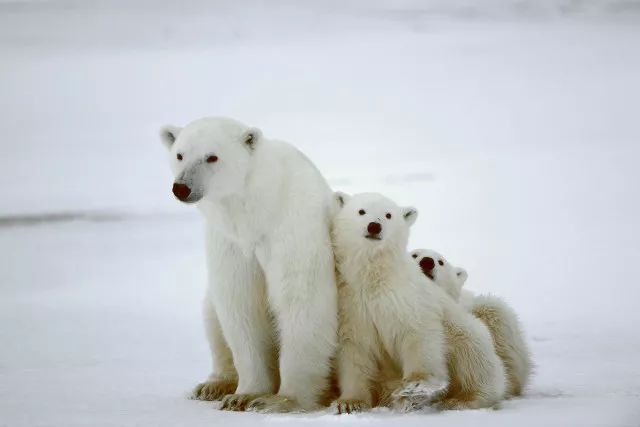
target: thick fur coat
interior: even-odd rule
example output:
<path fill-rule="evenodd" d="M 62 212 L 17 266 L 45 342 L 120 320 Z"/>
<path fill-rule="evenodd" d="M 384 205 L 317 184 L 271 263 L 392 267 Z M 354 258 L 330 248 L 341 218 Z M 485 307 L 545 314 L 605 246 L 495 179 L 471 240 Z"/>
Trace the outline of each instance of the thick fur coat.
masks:
<path fill-rule="evenodd" d="M 504 364 L 508 382 L 507 386 L 506 397 L 520 396 L 529 381 L 533 366 L 531 354 L 525 340 L 523 331 L 519 320 L 514 310 L 500 298 L 492 295 L 477 295 L 467 290 L 462 289 L 467 279 L 468 275 L 464 269 L 454 266 L 439 253 L 429 249 L 419 249 L 411 252 L 411 256 L 420 267 L 423 273 L 448 294 L 453 300 L 458 302 L 467 310 L 483 322 L 488 327 L 494 342 L 495 349 Z"/>
<path fill-rule="evenodd" d="M 412 409 L 417 402 L 432 403 L 451 409 L 490 407 L 501 400 L 504 394 L 505 380 L 502 363 L 495 353 L 491 337 L 485 325 L 473 317 L 421 274 L 406 253 L 409 231 L 417 216 L 416 209 L 398 207 L 395 203 L 379 194 L 365 193 L 350 197 L 342 193 L 335 193 L 339 209 L 334 219 L 332 233 L 338 273 L 339 313 L 337 368 L 341 396 L 335 403 L 339 412 L 352 412 L 375 405 L 401 405 Z"/>
<path fill-rule="evenodd" d="M 209 284 L 204 304 L 205 325 L 212 352 L 213 370 L 208 380 L 196 387 L 193 397 L 206 400 L 223 399 L 222 408 L 232 410 L 252 410 L 281 412 L 316 408 L 327 385 L 336 344 L 337 310 L 334 260 L 330 238 L 330 221 L 334 204 L 331 190 L 318 170 L 303 154 L 289 144 L 265 138 L 260 131 L 230 119 L 211 117 L 197 120 L 182 128 L 166 125 L 161 131 L 162 141 L 169 151 L 169 160 L 174 176 L 173 193 L 182 202 L 196 204 L 205 218 L 206 242 Z"/>

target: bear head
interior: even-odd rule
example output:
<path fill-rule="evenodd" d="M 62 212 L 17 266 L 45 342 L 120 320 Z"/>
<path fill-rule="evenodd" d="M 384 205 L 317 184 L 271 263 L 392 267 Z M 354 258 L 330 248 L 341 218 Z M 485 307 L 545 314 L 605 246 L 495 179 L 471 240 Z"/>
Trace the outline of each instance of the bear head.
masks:
<path fill-rule="evenodd" d="M 433 281 L 438 286 L 450 295 L 454 300 L 458 301 L 460 296 L 461 290 L 468 277 L 467 271 L 462 268 L 453 266 L 442 255 L 435 251 L 427 249 L 419 249 L 411 251 L 410 256 L 419 267 L 423 273 Z"/>
<path fill-rule="evenodd" d="M 193 203 L 204 199 L 215 200 L 227 196 L 241 193 L 251 166 L 253 151 L 259 147 L 261 140 L 261 134 L 259 130 L 244 125 L 231 119 L 216 117 L 207 117 L 192 122 L 182 128 L 169 125 L 162 127 L 160 133 L 161 140 L 169 152 L 171 169 L 174 175 L 173 193 L 178 200 L 187 203 Z"/>
<path fill-rule="evenodd" d="M 378 193 L 363 193 L 350 196 L 341 192 L 336 192 L 334 196 L 338 207 L 333 223 L 333 237 L 336 247 L 346 248 L 363 254 L 378 253 L 384 251 L 401 251 L 405 253 L 409 235 L 409 229 L 414 223 L 417 217 L 417 210 L 412 207 L 400 207 L 390 199 Z"/>

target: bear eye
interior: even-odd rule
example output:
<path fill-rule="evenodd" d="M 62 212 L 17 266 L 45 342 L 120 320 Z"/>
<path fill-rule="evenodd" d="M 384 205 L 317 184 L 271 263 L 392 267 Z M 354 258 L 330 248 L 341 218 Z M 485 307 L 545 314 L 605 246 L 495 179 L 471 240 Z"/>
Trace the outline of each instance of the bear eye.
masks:
<path fill-rule="evenodd" d="M 413 254 L 412 257 L 413 259 L 414 257 L 414 259 L 418 257 L 418 255 L 417 254 Z"/>
<path fill-rule="evenodd" d="M 444 262 L 442 260 L 438 260 L 438 264 L 441 266 L 445 265 L 444 264 Z"/>
<path fill-rule="evenodd" d="M 182 161 L 183 159 L 183 158 L 182 154 L 178 153 L 177 156 L 177 160 Z"/>
<path fill-rule="evenodd" d="M 389 213 L 385 213 L 387 214 L 385 215 L 387 219 L 391 219 L 392 217 L 393 216 Z"/>
<path fill-rule="evenodd" d="M 361 209 L 359 211 L 359 215 L 364 215 L 366 213 L 365 210 Z"/>
<path fill-rule="evenodd" d="M 218 158 L 217 156 L 213 155 L 209 156 L 208 156 L 206 160 L 207 163 L 212 163 L 217 162 Z"/>

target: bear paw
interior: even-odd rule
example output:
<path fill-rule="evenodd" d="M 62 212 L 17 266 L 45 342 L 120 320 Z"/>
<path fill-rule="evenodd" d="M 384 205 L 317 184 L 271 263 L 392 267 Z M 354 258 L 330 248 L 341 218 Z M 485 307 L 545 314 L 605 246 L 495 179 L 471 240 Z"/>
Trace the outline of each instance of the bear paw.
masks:
<path fill-rule="evenodd" d="M 365 402 L 365 401 L 357 399 L 337 399 L 332 405 L 333 408 L 335 408 L 336 414 L 348 414 L 362 412 L 366 410 L 370 409 L 370 405 Z"/>
<path fill-rule="evenodd" d="M 447 398 L 439 402 L 434 405 L 438 410 L 457 410 L 468 409 L 468 402 L 463 401 L 455 398 Z"/>
<path fill-rule="evenodd" d="M 203 383 L 198 384 L 194 389 L 191 395 L 191 399 L 197 400 L 210 401 L 220 400 L 226 395 L 233 393 L 237 387 L 237 382 L 234 380 L 210 380 Z"/>
<path fill-rule="evenodd" d="M 249 403 L 261 395 L 255 394 L 228 394 L 222 399 L 222 403 L 219 410 L 236 411 L 245 411 Z"/>
<path fill-rule="evenodd" d="M 408 397 L 396 397 L 393 402 L 392 408 L 396 411 L 401 412 L 410 412 L 422 410 L 431 404 L 431 398 L 422 396 L 410 396 Z"/>
<path fill-rule="evenodd" d="M 437 409 L 442 410 L 459 410 L 476 409 L 487 408 L 500 409 L 501 406 L 499 402 L 492 404 L 482 399 L 478 399 L 471 397 L 466 396 L 463 398 L 446 398 L 439 402 L 435 405 Z"/>
<path fill-rule="evenodd" d="M 427 379 L 414 376 L 404 380 L 402 385 L 398 389 L 393 392 L 393 397 L 397 398 L 395 399 L 408 397 L 413 398 L 421 398 L 426 400 L 430 400 L 440 395 L 446 390 L 448 383 L 445 381 L 432 378 L 427 380 Z"/>
<path fill-rule="evenodd" d="M 249 411 L 264 413 L 277 413 L 300 412 L 302 409 L 294 399 L 278 394 L 269 395 L 256 398 L 249 403 L 246 409 Z"/>

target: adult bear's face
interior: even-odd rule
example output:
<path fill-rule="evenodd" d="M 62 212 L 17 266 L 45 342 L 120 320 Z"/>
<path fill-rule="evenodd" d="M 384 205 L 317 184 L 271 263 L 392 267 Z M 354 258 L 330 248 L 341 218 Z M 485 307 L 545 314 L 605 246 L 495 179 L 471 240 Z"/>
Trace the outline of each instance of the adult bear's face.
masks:
<path fill-rule="evenodd" d="M 172 126 L 164 126 L 160 133 L 162 141 L 169 151 L 171 168 L 174 174 L 173 193 L 176 198 L 185 203 L 194 203 L 204 199 L 215 200 L 242 192 L 250 166 L 252 154 L 260 140 L 260 131 L 243 125 L 230 119 L 213 117 L 196 120 L 183 128 Z"/>

